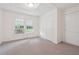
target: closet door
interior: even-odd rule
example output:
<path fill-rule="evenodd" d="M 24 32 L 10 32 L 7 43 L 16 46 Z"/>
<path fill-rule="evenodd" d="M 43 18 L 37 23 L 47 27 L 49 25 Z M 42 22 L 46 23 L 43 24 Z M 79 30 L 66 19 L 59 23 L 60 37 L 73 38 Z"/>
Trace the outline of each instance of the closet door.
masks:
<path fill-rule="evenodd" d="M 72 12 L 74 13 L 66 14 L 65 17 L 65 41 L 72 44 L 79 45 L 79 12 Z"/>

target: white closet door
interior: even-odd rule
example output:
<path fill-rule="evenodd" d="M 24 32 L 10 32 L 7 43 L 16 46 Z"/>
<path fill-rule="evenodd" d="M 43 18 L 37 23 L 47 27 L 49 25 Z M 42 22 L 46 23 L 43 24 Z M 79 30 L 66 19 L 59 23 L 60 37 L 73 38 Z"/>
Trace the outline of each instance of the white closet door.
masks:
<path fill-rule="evenodd" d="M 65 41 L 72 44 L 79 45 L 79 12 L 75 12 L 70 14 L 65 15 Z"/>

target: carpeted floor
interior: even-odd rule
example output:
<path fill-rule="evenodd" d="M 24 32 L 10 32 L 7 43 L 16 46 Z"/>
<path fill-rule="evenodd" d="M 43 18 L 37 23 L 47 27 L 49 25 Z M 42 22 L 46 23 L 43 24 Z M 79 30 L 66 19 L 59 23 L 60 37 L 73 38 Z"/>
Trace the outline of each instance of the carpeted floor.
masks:
<path fill-rule="evenodd" d="M 39 38 L 32 38 L 34 39 L 30 39 L 20 40 L 12 42 L 4 43 L 1 45 L 0 46 L 0 55 L 78 55 L 79 53 L 79 47 L 77 46 L 72 45 L 64 43 L 61 43 L 57 44 L 57 45 L 47 40 L 46 40 Z"/>

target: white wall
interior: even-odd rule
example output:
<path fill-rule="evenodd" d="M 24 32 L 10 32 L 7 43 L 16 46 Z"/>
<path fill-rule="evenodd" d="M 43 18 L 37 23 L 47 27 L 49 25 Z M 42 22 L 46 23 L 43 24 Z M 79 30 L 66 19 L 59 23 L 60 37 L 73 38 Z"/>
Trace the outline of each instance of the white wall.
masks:
<path fill-rule="evenodd" d="M 46 39 L 51 41 L 56 44 L 62 41 L 63 41 L 63 31 L 64 33 L 63 24 L 63 13 L 64 15 L 63 11 L 62 11 L 59 9 L 56 8 L 54 9 L 53 10 L 46 13 L 42 15 L 41 14 L 40 21 L 40 31 L 41 37 L 42 37 Z"/>
<path fill-rule="evenodd" d="M 40 17 L 40 31 L 41 37 L 42 37 L 51 41 L 55 43 L 56 43 L 57 39 L 57 13 L 56 9 L 52 11 L 46 13 Z"/>
<path fill-rule="evenodd" d="M 2 20 L 3 30 L 3 34 L 4 38 L 3 36 L 3 41 L 8 41 L 12 40 L 21 39 L 29 37 L 34 37 L 39 36 L 39 17 L 37 16 L 33 16 L 25 14 L 15 12 L 6 10 L 3 10 L 3 16 L 2 14 L 3 18 Z M 30 20 L 30 18 L 33 22 L 33 25 L 34 31 L 31 33 L 20 34 L 16 34 L 14 33 L 15 23 L 16 18 L 21 18 L 26 20 Z"/>
<path fill-rule="evenodd" d="M 0 10 L 0 44 L 2 40 L 2 10 Z"/>
<path fill-rule="evenodd" d="M 41 37 L 49 40 L 55 43 L 56 43 L 57 39 L 57 13 L 56 8 L 55 10 L 48 12 L 40 16 L 40 31 Z"/>
<path fill-rule="evenodd" d="M 78 8 L 76 7 L 77 8 L 72 8 L 66 11 L 65 14 L 65 42 L 72 44 L 77 45 L 79 46 L 79 6 Z M 72 13 L 71 11 L 72 9 Z"/>
<path fill-rule="evenodd" d="M 64 11 L 60 9 L 57 9 L 57 41 L 59 42 L 64 41 Z"/>

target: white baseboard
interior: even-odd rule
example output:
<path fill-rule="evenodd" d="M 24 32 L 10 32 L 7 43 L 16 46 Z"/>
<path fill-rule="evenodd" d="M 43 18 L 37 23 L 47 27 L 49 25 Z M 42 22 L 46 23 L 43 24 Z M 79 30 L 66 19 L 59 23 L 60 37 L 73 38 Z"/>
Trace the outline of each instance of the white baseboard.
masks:
<path fill-rule="evenodd" d="M 76 46 L 79 46 L 79 44 L 72 43 L 64 41 L 63 42 L 65 43 Z"/>

